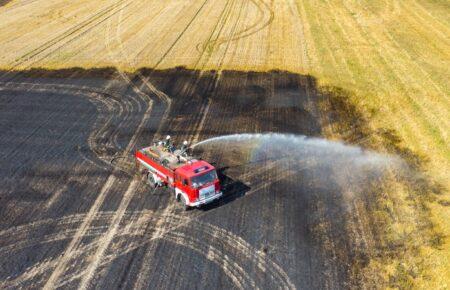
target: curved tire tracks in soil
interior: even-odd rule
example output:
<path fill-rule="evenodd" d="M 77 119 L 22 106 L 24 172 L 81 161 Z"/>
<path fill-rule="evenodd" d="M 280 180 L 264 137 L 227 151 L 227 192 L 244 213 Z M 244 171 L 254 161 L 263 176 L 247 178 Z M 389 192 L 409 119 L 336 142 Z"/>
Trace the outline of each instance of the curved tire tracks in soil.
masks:
<path fill-rule="evenodd" d="M 209 40 L 203 43 L 199 43 L 196 47 L 197 51 L 201 52 L 209 49 L 210 47 L 219 46 L 225 43 L 235 41 L 244 38 L 248 37 L 262 30 L 268 26 L 273 22 L 274 16 L 274 12 L 266 2 L 262 0 L 247 0 L 255 5 L 260 12 L 260 16 L 254 23 L 243 29 L 229 36 L 224 37 L 213 40 L 209 39 Z"/>
<path fill-rule="evenodd" d="M 167 101 L 171 99 L 165 94 L 157 90 L 154 85 L 149 82 L 150 77 L 146 77 L 139 73 L 138 74 L 139 78 L 142 80 L 145 85 L 149 88 L 151 92 L 155 92 L 159 98 L 169 103 L 168 107 L 164 116 L 166 117 L 170 110 L 170 103 Z M 197 140 L 199 136 L 199 133 L 205 122 L 206 116 L 209 110 L 211 100 L 209 100 L 202 110 L 202 117 L 199 122 L 197 126 L 197 133 L 193 138 L 193 140 Z M 157 65 L 161 63 L 163 59 L 167 56 L 170 50 L 174 48 L 176 43 L 180 40 L 182 36 L 193 22 L 201 9 L 202 9 L 206 2 L 205 2 L 196 13 L 193 18 L 175 41 L 169 48 L 167 52 L 165 53 L 157 64 Z M 167 215 L 171 213 L 172 209 L 171 210 L 170 205 L 163 213 L 161 216 L 163 218 L 158 219 L 158 224 L 162 225 L 163 227 L 167 226 Z M 116 36 L 122 51 L 125 58 L 126 56 L 123 50 L 122 41 L 120 40 L 119 31 L 121 22 L 122 15 L 124 10 L 121 10 L 119 17 L 119 24 L 117 25 Z M 205 51 L 204 49 L 199 58 L 197 65 L 202 58 Z M 147 255 L 143 260 L 147 260 L 151 257 Z M 194 88 L 196 83 L 195 81 L 193 86 Z M 163 118 L 164 121 L 167 118 Z M 265 263 L 261 263 L 262 265 Z M 109 41 L 109 39 L 106 40 Z"/>
<path fill-rule="evenodd" d="M 221 268 L 233 283 L 239 288 L 264 288 L 265 280 L 254 279 L 259 275 L 250 276 L 242 266 L 250 267 L 270 276 L 272 281 L 283 289 L 295 289 L 284 271 L 266 255 L 258 251 L 240 237 L 219 227 L 194 219 L 173 214 L 166 216 L 167 228 L 163 229 L 156 235 L 143 233 L 142 229 L 150 227 L 156 232 L 161 229 L 155 226 L 161 219 L 157 212 L 145 210 L 136 212 L 124 211 L 122 220 L 130 222 L 121 223 L 111 247 L 122 249 L 116 253 L 109 253 L 99 262 L 102 267 L 114 262 L 114 260 L 136 249 L 157 241 L 163 240 L 198 253 Z M 43 220 L 1 231 L 0 236 L 3 242 L 0 248 L 0 256 L 8 253 L 21 251 L 23 248 L 49 244 L 72 239 L 77 233 L 79 227 L 87 218 L 88 214 L 76 214 L 55 220 L 51 219 Z M 1 283 L 2 287 L 9 288 L 20 287 L 36 278 L 45 279 L 45 275 L 52 271 L 59 264 L 57 259 L 47 259 L 25 270 L 18 277 L 10 277 Z M 116 216 L 116 212 L 97 212 L 85 232 L 85 237 L 96 237 L 104 235 L 108 230 L 108 226 L 93 226 L 92 224 L 106 224 L 112 217 Z M 100 245 L 100 240 L 93 240 L 92 242 L 77 249 L 70 258 L 70 264 L 74 263 L 78 260 L 87 259 L 86 255 Z M 54 285 L 57 287 L 61 287 L 74 280 L 84 277 L 90 272 L 86 269 L 77 269 L 69 274 L 61 274 L 61 282 Z M 54 224 L 54 233 L 24 241 L 21 237 L 28 236 L 34 232 L 39 232 L 39 228 L 47 224 Z"/>

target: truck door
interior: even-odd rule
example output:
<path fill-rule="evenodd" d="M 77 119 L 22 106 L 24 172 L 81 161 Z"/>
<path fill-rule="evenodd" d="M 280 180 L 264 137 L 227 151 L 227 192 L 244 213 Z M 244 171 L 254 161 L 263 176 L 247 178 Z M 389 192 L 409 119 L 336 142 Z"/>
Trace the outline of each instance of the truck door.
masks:
<path fill-rule="evenodd" d="M 188 179 L 183 176 L 176 174 L 175 177 L 175 182 L 176 188 L 177 188 L 184 192 L 189 198 L 189 183 Z"/>

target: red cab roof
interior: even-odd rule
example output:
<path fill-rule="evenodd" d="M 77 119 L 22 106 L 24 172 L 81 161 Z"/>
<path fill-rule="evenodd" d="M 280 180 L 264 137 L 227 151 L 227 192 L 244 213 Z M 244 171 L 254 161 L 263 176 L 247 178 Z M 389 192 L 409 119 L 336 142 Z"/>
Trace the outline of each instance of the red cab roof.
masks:
<path fill-rule="evenodd" d="M 189 178 L 198 175 L 200 175 L 213 169 L 214 169 L 214 166 L 202 160 L 198 160 L 196 161 L 192 161 L 187 163 L 187 164 L 180 167 L 175 170 L 179 174 Z"/>

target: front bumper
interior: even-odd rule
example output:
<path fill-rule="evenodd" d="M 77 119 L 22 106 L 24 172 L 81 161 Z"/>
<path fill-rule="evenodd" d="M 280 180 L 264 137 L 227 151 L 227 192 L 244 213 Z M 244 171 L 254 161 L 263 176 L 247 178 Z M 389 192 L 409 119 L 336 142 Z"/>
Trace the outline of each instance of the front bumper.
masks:
<path fill-rule="evenodd" d="M 215 194 L 208 197 L 207 198 L 190 203 L 189 206 L 194 207 L 195 207 L 209 203 L 221 197 L 224 194 L 220 191 L 218 192 L 215 193 Z"/>

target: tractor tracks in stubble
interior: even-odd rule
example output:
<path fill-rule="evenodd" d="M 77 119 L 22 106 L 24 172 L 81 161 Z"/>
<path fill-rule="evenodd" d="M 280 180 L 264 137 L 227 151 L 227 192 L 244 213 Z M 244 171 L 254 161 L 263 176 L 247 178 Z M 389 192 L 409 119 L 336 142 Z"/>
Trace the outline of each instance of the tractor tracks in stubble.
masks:
<path fill-rule="evenodd" d="M 125 2 L 127 7 L 129 5 L 133 2 L 127 0 L 120 0 L 120 3 L 115 3 L 105 8 L 77 24 L 73 26 L 57 36 L 19 57 L 13 62 L 9 64 L 10 70 L 21 67 L 22 69 L 30 67 L 39 61 L 49 56 L 57 51 L 64 46 L 74 41 L 98 26 L 100 24 L 106 21 L 115 14 L 119 13 L 124 7 L 120 5 Z M 64 41 L 64 43 L 58 46 L 56 46 Z"/>
<path fill-rule="evenodd" d="M 122 1 L 109 6 L 91 17 L 60 35 L 54 38 L 45 44 L 27 53 L 14 63 L 14 67 L 20 66 L 58 44 L 68 38 L 73 37 L 57 48 L 52 50 L 41 58 L 45 58 L 60 47 L 67 44 L 103 22 L 107 20 L 131 3 Z M 102 204 L 107 194 L 116 180 L 116 172 L 120 170 L 120 166 L 116 166 L 105 183 L 83 222 L 74 235 L 72 240 L 60 258 L 45 285 L 44 288 L 52 288 L 57 284 L 60 277 L 64 272 L 71 258 L 72 252 L 79 247 L 89 225 Z M 136 142 L 136 139 L 148 118 L 152 107 L 151 101 L 147 107 L 147 111 L 143 113 L 142 119 L 124 152 L 128 154 Z M 128 188 L 127 192 L 133 191 L 138 181 L 133 181 Z M 94 153 L 92 134 L 88 142 L 91 149 Z M 107 121 L 102 128 L 98 131 L 97 135 L 102 133 L 102 129 L 108 126 Z M 129 116 L 129 111 L 125 113 Z"/>
<path fill-rule="evenodd" d="M 4 83 L 0 83 L 1 89 L 13 91 L 27 91 L 57 93 L 80 96 L 85 98 L 95 105 L 98 109 L 99 115 L 93 127 L 94 129 L 88 139 L 88 144 L 89 150 L 96 156 L 86 156 L 84 152 L 79 148 L 77 149 L 81 157 L 97 167 L 107 170 L 111 169 L 111 159 L 113 156 L 106 153 L 114 148 L 110 147 L 115 143 L 119 132 L 116 128 L 111 128 L 113 121 L 113 117 L 117 118 L 121 121 L 116 124 L 118 128 L 122 126 L 130 119 L 130 113 L 134 111 L 134 108 L 127 104 L 122 95 L 111 92 L 103 91 L 91 87 L 46 83 L 12 82 Z M 112 137 L 108 138 L 113 141 L 111 144 L 103 142 L 107 135 Z M 10 156 L 13 152 L 4 155 Z"/>
<path fill-rule="evenodd" d="M 134 284 L 134 288 L 140 289 L 144 288 L 147 283 L 147 279 L 152 271 L 150 263 L 155 256 L 155 254 L 157 243 L 152 243 L 145 247 L 145 251 L 137 278 Z M 173 215 L 175 208 L 173 204 L 169 204 L 162 212 L 160 216 L 155 223 L 155 231 L 151 235 L 151 240 L 161 236 L 165 237 L 168 236 L 167 229 L 170 228 L 169 219 L 170 215 Z M 203 116 L 201 120 L 205 119 L 209 109 L 210 99 L 208 99 L 208 104 L 206 107 L 202 106 L 199 116 Z M 175 43 L 179 41 L 183 35 L 187 31 L 186 27 L 176 39 L 174 43 L 170 46 L 169 51 L 175 47 Z M 143 83 L 148 85 L 149 80 L 151 76 L 146 77 L 140 74 L 139 75 Z M 198 10 L 188 24 L 190 26 L 198 15 L 200 10 Z M 191 90 L 193 80 L 193 76 L 189 82 L 187 90 Z M 163 60 L 168 55 L 169 50 L 163 56 L 158 63 L 159 65 Z M 195 66 L 197 68 L 204 52 L 202 52 Z M 167 109 L 164 120 L 165 121 L 170 110 Z M 202 10 L 207 1 L 205 1 L 200 9 Z M 119 39 L 119 35 L 117 32 L 117 36 Z M 133 260 L 136 258 L 133 255 Z M 148 230 L 147 227 L 145 233 Z M 196 123 L 194 123 L 194 128 Z"/>
<path fill-rule="evenodd" d="M 113 239 L 116 235 L 127 208 L 133 197 L 137 186 L 140 181 L 135 177 L 134 177 L 123 196 L 118 208 L 111 220 L 105 234 L 99 237 L 98 241 L 98 245 L 95 249 L 93 259 L 89 264 L 85 273 L 81 278 L 79 288 L 84 289 L 90 287 L 92 280 L 100 265 L 101 265 L 105 255 L 110 246 Z M 139 73 L 138 76 L 151 92 L 161 101 L 166 104 L 158 129 L 153 137 L 161 132 L 162 125 L 165 121 L 170 111 L 171 103 L 171 99 L 165 94 L 154 87 L 149 81 L 144 79 Z M 138 87 L 129 79 L 127 75 L 119 71 L 119 73 L 123 79 L 131 85 L 132 85 L 134 90 L 138 91 L 140 96 L 147 97 L 149 101 L 153 103 L 152 98 Z M 116 34 L 117 37 L 121 21 L 120 20 L 123 14 L 123 8 L 120 13 L 119 24 L 117 27 Z M 69 258 L 72 254 L 69 254 L 77 249 L 69 246 L 69 250 L 67 255 Z M 110 40 L 109 29 L 106 40 L 108 48 L 109 46 Z M 64 268 L 61 268 L 61 271 L 53 271 L 58 275 L 63 274 Z M 119 37 L 118 39 L 122 53 L 123 51 L 122 42 Z M 93 208 L 91 211 L 93 216 L 99 208 Z M 82 224 L 88 225 L 92 223 L 88 221 Z M 81 235 L 73 240 L 81 239 Z M 82 235 L 86 231 L 80 231 Z M 48 281 L 52 282 L 51 277 Z M 169 48 L 170 51 L 174 45 Z M 104 202 L 101 200 L 100 204 Z M 187 27 L 183 32 L 187 30 Z M 199 12 L 198 10 L 196 16 Z"/>
<path fill-rule="evenodd" d="M 171 101 L 170 97 L 156 89 L 150 81 L 151 75 L 147 76 L 142 75 L 140 72 L 137 72 L 137 76 L 150 91 L 155 93 L 160 100 L 166 103 L 165 111 L 161 119 L 161 122 L 155 135 L 162 131 L 164 122 L 167 122 L 171 107 Z M 146 280 L 151 270 L 149 262 L 154 255 L 155 247 L 156 243 L 153 243 L 146 249 L 140 271 L 134 286 L 137 288 L 142 288 L 146 284 Z M 205 6 L 208 0 L 205 0 L 181 32 L 158 61 L 153 69 L 157 69 L 157 68 L 181 39 L 184 34 L 193 23 Z M 174 210 L 173 204 L 169 204 L 163 211 L 156 223 L 156 231 L 151 235 L 152 239 L 159 235 L 160 232 L 167 228 L 168 224 L 168 220 L 167 219 L 168 215 L 172 214 Z M 116 37 L 119 44 L 122 55 L 126 59 L 128 59 L 125 53 L 122 40 L 121 39 L 119 31 L 121 25 L 123 21 L 123 10 L 119 16 L 116 32 Z M 100 263 L 102 259 L 102 254 L 97 260 L 97 264 Z M 97 270 L 95 267 L 91 269 L 91 273 Z M 110 240 L 106 242 L 109 244 Z M 201 60 L 202 54 L 199 59 Z"/>
<path fill-rule="evenodd" d="M 104 117 L 102 127 L 96 131 L 92 132 L 89 138 L 88 143 L 91 152 L 95 154 L 99 157 L 95 144 L 98 135 L 105 135 L 111 123 L 111 119 L 114 115 L 114 112 L 118 112 L 120 121 L 118 124 L 119 127 L 124 125 L 128 122 L 134 109 L 131 103 L 124 100 L 123 95 L 115 95 L 114 93 L 96 90 L 92 88 L 83 88 L 79 86 L 73 86 L 57 84 L 48 84 L 26 83 L 11 82 L 2 84 L 2 89 L 33 91 L 59 93 L 85 97 L 92 102 L 99 108 L 99 101 L 105 108 L 99 110 L 101 114 L 99 118 Z M 91 216 L 94 215 L 97 209 L 103 202 L 104 197 L 111 187 L 116 179 L 114 170 L 103 187 L 90 212 Z M 89 215 L 87 215 L 85 222 L 74 237 L 74 243 L 70 244 L 75 249 L 81 239 L 84 235 L 87 224 L 89 224 Z M 135 134 L 130 141 L 129 145 L 125 151 L 128 152 L 135 143 L 137 135 L 140 131 L 144 122 L 148 119 L 148 112 L 151 106 L 149 106 L 142 119 Z M 62 260 L 62 264 L 58 264 L 55 270 L 63 270 L 65 265 L 64 261 L 67 261 L 67 255 L 63 255 Z M 101 158 L 88 158 L 93 162 L 99 160 L 106 164 L 96 164 L 104 169 L 107 162 Z M 49 287 L 51 287 L 58 277 L 59 273 L 55 271 L 56 275 L 50 282 Z M 97 120 L 96 124 L 102 123 Z M 116 107 L 113 112 L 111 108 Z M 118 135 L 113 133 L 113 137 Z"/>
<path fill-rule="evenodd" d="M 141 80 L 144 85 L 162 101 L 165 102 L 168 107 L 165 111 L 164 115 L 162 120 L 166 120 L 170 111 L 171 102 L 171 98 L 164 93 L 156 89 L 156 87 L 148 80 L 152 78 L 152 74 L 145 76 L 138 71 L 136 73 L 137 77 Z M 202 4 L 196 11 L 193 16 L 189 21 L 186 26 L 176 38 L 166 51 L 156 63 L 152 70 L 156 70 L 159 66 L 173 49 L 196 19 L 204 8 L 209 0 L 205 0 Z M 122 23 L 123 9 L 119 15 L 119 25 L 117 25 L 116 33 L 116 37 L 118 40 L 122 56 L 130 62 L 124 51 L 123 43 L 120 39 L 119 33 L 120 23 Z M 209 57 L 206 58 L 203 65 L 200 64 L 206 51 L 207 50 L 203 50 L 194 66 L 194 70 L 198 69 L 202 70 L 205 64 L 209 59 Z M 201 119 L 199 122 L 202 123 L 201 120 L 204 119 L 205 115 L 208 111 L 209 105 L 211 101 L 207 100 L 203 106 L 201 110 L 202 114 L 199 114 Z M 219 20 L 212 32 L 210 38 L 211 38 L 214 33 L 216 29 L 222 21 L 222 16 L 225 12 L 226 8 L 222 12 L 222 14 L 219 18 Z M 198 83 L 194 82 L 194 85 L 190 85 L 188 90 L 195 87 Z M 158 131 L 158 132 L 162 130 L 161 126 Z M 227 1 L 226 7 L 230 1 Z M 222 28 L 225 25 L 221 25 Z"/>
<path fill-rule="evenodd" d="M 244 2 L 240 3 L 240 7 L 237 6 L 236 1 L 232 0 L 226 2 L 220 15 L 208 38 L 208 42 L 210 42 L 211 46 L 205 46 L 200 52 L 199 57 L 195 63 L 193 70 L 195 71 L 199 71 L 199 75 L 192 74 L 192 76 L 183 89 L 181 95 L 190 97 L 189 96 L 193 95 L 203 75 L 203 73 L 208 63 L 212 58 L 213 53 L 217 52 L 221 55 L 214 71 L 210 76 L 210 81 L 206 84 L 206 88 L 204 94 L 207 96 L 200 107 L 200 112 L 193 121 L 193 126 L 184 129 L 186 132 L 190 132 L 190 128 L 194 128 L 193 133 L 186 133 L 185 139 L 189 140 L 191 144 L 198 141 L 202 129 L 204 125 L 212 103 L 212 97 L 217 87 L 223 67 L 225 57 L 226 57 L 230 47 L 229 42 L 223 52 L 218 51 L 220 44 L 213 41 L 220 38 L 220 35 L 226 31 L 226 24 L 231 20 L 234 9 L 239 11 L 235 21 L 229 32 L 232 36 L 236 33 L 236 29 L 241 18 L 241 14 L 244 9 Z"/>
<path fill-rule="evenodd" d="M 105 221 L 110 226 L 93 227 L 93 222 L 96 218 L 108 192 L 112 187 L 115 181 L 114 172 L 119 169 L 115 167 L 113 172 L 107 180 L 91 208 L 87 214 L 83 214 L 75 229 L 71 230 L 70 235 L 71 242 L 61 256 L 52 261 L 52 272 L 44 288 L 50 288 L 63 285 L 71 281 L 85 277 L 82 281 L 82 286 L 89 286 L 92 277 L 98 267 L 114 260 L 114 256 L 108 255 L 107 251 L 119 231 L 119 227 L 127 213 L 127 207 L 138 181 L 133 180 L 128 187 L 127 192 L 119 206 L 119 210 L 109 215 Z M 190 219 L 186 221 L 186 217 L 175 217 L 183 220 L 171 226 L 172 209 L 168 207 L 161 216 L 155 215 L 157 232 L 151 236 L 151 240 L 166 238 L 176 244 L 187 247 L 196 252 L 195 245 L 201 245 L 201 241 L 192 236 L 189 231 L 183 234 L 175 233 L 176 229 L 191 223 Z M 254 287 L 255 283 L 249 275 L 239 265 L 236 259 L 240 260 L 242 255 L 230 260 L 228 255 L 222 256 L 220 251 L 215 250 L 214 243 L 205 244 L 208 254 L 207 259 L 217 263 L 238 287 Z M 65 274 L 78 253 L 82 256 L 85 252 L 81 240 L 92 233 L 99 233 L 99 238 L 93 245 L 92 251 L 96 251 L 95 260 L 85 270 L 81 269 L 79 275 L 70 275 L 68 280 Z M 280 285 L 284 285 L 288 288 L 294 288 L 286 274 L 267 257 L 262 260 L 263 254 L 250 247 L 236 246 L 233 242 L 230 246 L 232 251 L 239 251 L 239 247 L 248 251 L 243 256 L 249 257 L 256 255 L 252 260 L 259 260 L 258 268 L 267 271 L 267 267 L 276 275 L 281 275 Z M 147 86 L 152 93 L 161 101 L 167 104 L 158 132 L 162 130 L 162 123 L 166 120 L 170 110 L 171 98 L 159 91 L 149 82 L 149 77 L 139 75 L 143 85 Z M 147 99 L 151 104 L 152 98 L 141 90 L 126 74 L 120 73 L 121 77 L 130 85 L 140 98 Z M 149 117 L 151 106 L 150 104 L 136 131 L 124 152 L 129 152 L 135 142 L 142 126 Z M 159 61 L 160 64 L 188 29 L 206 3 L 205 1 L 194 17 Z M 210 105 L 211 100 L 209 99 L 202 107 L 203 116 L 198 122 L 194 122 L 195 126 L 203 127 Z M 56 44 L 49 43 L 50 45 L 41 47 L 42 51 L 36 51 L 28 53 L 27 58 L 34 54 L 36 56 Z M 14 279 L 19 284 L 28 281 L 34 277 L 26 270 L 24 279 Z M 49 271 L 49 261 L 43 261 L 41 270 L 43 275 Z M 108 126 L 104 125 L 94 136 L 107 135 L 103 129 Z M 218 228 L 212 231 L 214 237 L 224 230 Z M 56 240 L 65 234 L 58 232 L 51 239 Z M 232 241 L 240 238 L 228 237 L 224 240 Z M 149 242 L 145 241 L 133 248 L 141 247 Z M 134 216 L 131 224 L 135 223 L 140 217 Z M 218 239 L 217 243 L 223 247 L 223 239 Z M 116 11 L 110 12 L 115 14 L 126 7 L 122 7 Z M 198 128 L 195 139 L 197 139 L 201 128 Z M 197 214 L 195 220 L 197 225 L 197 218 L 205 214 Z M 38 84 L 25 84 L 37 88 Z M 64 283 L 59 279 L 64 275 Z M 68 38 L 75 33 L 68 33 Z M 2 282 L 8 288 L 8 283 Z M 7 84 L 14 85 L 11 81 Z M 121 1 L 117 7 L 121 4 L 125 1 Z M 96 137 L 90 137 L 91 141 Z M 23 59 L 22 64 L 27 60 Z M 90 148 L 93 143 L 90 141 Z M 108 20 L 111 16 L 106 16 Z M 237 27 L 236 23 L 233 30 Z"/>
<path fill-rule="evenodd" d="M 147 210 L 141 211 L 124 211 L 123 216 L 124 223 L 119 223 L 117 233 L 110 247 L 121 251 L 108 251 L 103 259 L 99 261 L 99 266 L 104 267 L 112 263 L 118 258 L 146 245 L 162 240 L 196 252 L 223 269 L 225 273 L 238 288 L 258 288 L 264 285 L 264 281 L 249 275 L 243 266 L 249 267 L 270 276 L 272 281 L 282 288 L 294 288 L 284 271 L 267 256 L 255 249 L 243 239 L 229 231 L 193 218 L 166 213 L 164 219 L 167 227 L 163 229 L 157 227 L 158 222 L 162 220 L 159 213 Z M 70 216 L 66 216 L 56 220 L 52 219 L 43 220 L 11 229 L 1 231 L 2 244 L 0 248 L 0 257 L 6 253 L 16 252 L 26 247 L 33 247 L 51 244 L 71 239 L 75 235 L 80 225 L 86 218 L 87 214 L 77 214 Z M 30 281 L 34 286 L 43 280 L 48 270 L 56 268 L 58 264 L 58 259 L 47 259 L 24 270 L 21 275 L 7 278 L 0 285 L 6 289 L 27 286 Z M 85 237 L 101 237 L 108 232 L 109 227 L 102 225 L 108 223 L 110 219 L 116 216 L 116 212 L 98 212 L 87 229 Z M 78 248 L 71 257 L 70 264 L 79 263 L 79 259 L 85 258 L 86 253 L 92 253 L 97 247 L 101 246 L 100 240 L 94 238 L 91 242 Z M 65 276 L 63 280 L 54 286 L 62 287 L 89 274 L 88 268 L 80 267 L 72 271 L 70 276 Z M 55 228 L 54 232 L 42 237 L 24 240 L 20 237 L 28 237 L 49 224 L 53 224 Z M 240 263 L 236 264 L 237 259 Z"/>
<path fill-rule="evenodd" d="M 209 39 L 203 43 L 199 43 L 196 47 L 197 51 L 201 52 L 202 51 L 211 49 L 210 46 L 219 46 L 225 43 L 235 41 L 243 38 L 248 37 L 262 30 L 268 26 L 273 22 L 274 16 L 274 12 L 266 2 L 262 0 L 246 0 L 254 4 L 260 12 L 258 19 L 254 23 L 243 29 L 231 35 L 219 38 L 213 40 Z"/>
<path fill-rule="evenodd" d="M 149 262 L 154 255 L 154 246 L 145 252 L 144 261 L 141 267 L 138 278 L 134 286 L 138 288 L 145 284 L 145 280 L 149 273 L 150 269 Z M 159 232 L 166 231 L 166 236 L 175 230 L 173 229 L 166 230 L 168 223 L 168 217 L 173 214 L 173 208 L 169 205 L 162 213 L 156 222 L 156 227 L 157 231 L 152 235 L 152 239 L 159 236 Z M 199 114 L 201 117 L 199 121 L 194 123 L 197 132 L 191 141 L 196 141 L 205 122 L 212 100 L 208 98 L 205 104 L 203 104 L 200 110 L 201 114 Z M 210 36 L 212 38 L 217 28 L 220 26 L 218 37 L 223 29 L 231 11 L 230 7 L 227 18 L 224 16 L 230 1 L 228 1 L 219 19 Z M 225 273 L 230 273 L 230 268 L 240 268 L 238 262 L 234 261 L 229 261 L 226 257 L 221 259 L 220 264 Z M 206 51 L 206 47 L 201 53 L 197 62 L 196 62 L 194 70 L 198 69 L 202 70 L 210 58 L 210 53 L 201 66 L 200 64 Z M 161 64 L 162 62 L 187 30 L 188 26 L 181 33 L 158 62 L 157 65 Z M 186 89 L 187 91 L 186 95 L 189 95 L 189 91 L 194 89 L 198 83 L 198 79 L 196 80 L 191 79 L 190 84 Z M 239 10 L 239 15 L 232 29 L 232 36 L 235 33 L 240 19 L 242 8 L 242 4 Z M 260 267 L 265 264 L 268 268 L 283 272 L 285 276 L 287 276 L 278 265 L 272 263 L 276 266 L 268 267 L 269 263 L 264 263 L 260 261 Z M 228 44 L 222 57 L 220 63 L 217 73 L 219 73 L 223 64 L 223 60 L 229 48 Z M 204 7 L 206 0 L 199 10 L 195 14 L 188 24 L 189 27 L 198 15 L 200 10 Z M 140 74 L 139 75 L 144 84 L 149 81 L 151 76 L 146 77 Z M 231 280 L 239 287 L 243 287 L 238 278 L 235 277 Z M 287 283 L 280 283 L 287 288 L 294 288 L 287 277 Z M 212 92 L 217 84 L 218 79 L 215 75 L 213 80 Z M 121 44 L 119 33 L 118 32 L 121 21 L 119 19 L 119 24 L 116 32 L 116 36 Z M 214 253 L 213 245 L 209 245 L 208 253 Z M 195 222 L 197 220 L 206 213 L 195 215 Z M 240 275 L 241 278 L 246 276 L 246 272 L 241 270 Z M 183 243 L 177 243 L 181 246 L 187 246 Z M 253 248 L 250 252 L 257 253 Z M 122 17 L 123 10 L 118 17 Z M 253 287 L 255 283 L 250 283 Z M 123 53 L 123 46 L 121 45 L 122 50 Z M 189 234 L 190 238 L 193 235 Z M 194 247 L 190 247 L 194 250 Z"/>
<path fill-rule="evenodd" d="M 104 255 L 117 231 L 118 226 L 132 197 L 138 182 L 135 178 L 130 184 L 119 206 L 118 210 L 113 217 L 107 232 L 98 241 L 98 247 L 96 248 L 95 259 L 88 267 L 88 271 L 83 277 L 80 287 L 83 288 L 88 287 L 93 276 L 98 267 L 101 263 Z M 55 268 L 44 288 L 52 288 L 58 281 L 59 277 L 63 274 L 67 264 L 71 257 L 73 252 L 78 248 L 80 240 L 86 232 L 86 228 L 92 223 L 92 218 L 97 213 L 100 206 L 103 202 L 104 196 L 112 185 L 113 181 L 108 180 L 86 218 L 73 238 L 60 261 Z M 165 115 L 166 115 L 170 107 L 170 99 L 164 94 L 157 91 L 154 87 L 151 86 L 148 88 L 164 101 L 168 102 Z M 151 97 L 144 93 L 136 86 L 130 80 L 124 73 L 119 73 L 126 82 L 133 86 L 133 89 L 138 91 L 140 96 L 145 96 L 151 101 Z M 163 122 L 165 118 L 161 118 L 161 122 Z M 136 133 L 133 137 L 137 137 Z M 129 144 L 133 144 L 132 140 Z"/>
<path fill-rule="evenodd" d="M 79 247 L 86 232 L 93 219 L 99 210 L 105 199 L 107 194 L 116 180 L 116 171 L 119 170 L 115 168 L 103 186 L 98 196 L 89 211 L 83 223 L 79 228 L 60 259 L 58 264 L 45 284 L 44 289 L 52 289 L 58 281 L 60 276 L 63 274 L 71 258 L 73 252 Z M 139 125 L 131 138 L 126 149 L 124 150 L 125 154 L 129 153 L 135 144 L 136 140 L 149 116 L 148 117 L 149 110 L 147 110 Z M 138 184 L 138 180 L 134 179 L 133 180 L 128 187 L 124 199 L 132 193 Z M 122 207 L 122 202 L 119 208 L 120 210 Z"/>

